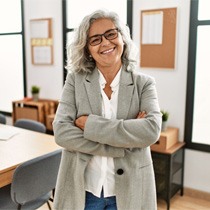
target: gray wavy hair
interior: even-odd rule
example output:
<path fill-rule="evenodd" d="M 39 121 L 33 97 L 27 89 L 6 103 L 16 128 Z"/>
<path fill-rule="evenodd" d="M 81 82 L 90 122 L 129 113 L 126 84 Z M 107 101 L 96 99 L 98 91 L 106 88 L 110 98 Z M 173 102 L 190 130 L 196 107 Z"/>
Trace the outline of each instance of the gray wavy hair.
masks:
<path fill-rule="evenodd" d="M 122 63 L 128 68 L 126 69 L 131 71 L 136 65 L 136 55 L 137 49 L 130 36 L 130 32 L 129 28 L 125 24 L 120 21 L 119 17 L 115 12 L 111 12 L 106 10 L 97 10 L 91 14 L 84 17 L 79 27 L 75 30 L 73 39 L 71 43 L 67 46 L 67 63 L 66 68 L 68 71 L 83 72 L 90 72 L 94 69 L 96 65 L 94 60 L 89 55 L 88 51 L 87 40 L 89 32 L 89 29 L 91 25 L 95 20 L 103 18 L 110 19 L 115 25 L 119 30 L 122 36 L 122 38 L 124 42 L 124 51 L 122 55 Z"/>

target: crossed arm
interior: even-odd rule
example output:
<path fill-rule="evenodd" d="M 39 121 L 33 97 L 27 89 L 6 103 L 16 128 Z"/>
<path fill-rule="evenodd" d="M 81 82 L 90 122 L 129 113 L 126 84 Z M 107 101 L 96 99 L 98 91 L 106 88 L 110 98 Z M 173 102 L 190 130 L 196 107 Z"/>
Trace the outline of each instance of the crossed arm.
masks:
<path fill-rule="evenodd" d="M 82 130 L 84 130 L 85 126 L 88 116 L 81 116 L 75 120 L 75 125 Z M 146 116 L 146 112 L 144 111 L 140 112 L 139 112 L 136 118 L 137 119 L 145 118 Z"/>

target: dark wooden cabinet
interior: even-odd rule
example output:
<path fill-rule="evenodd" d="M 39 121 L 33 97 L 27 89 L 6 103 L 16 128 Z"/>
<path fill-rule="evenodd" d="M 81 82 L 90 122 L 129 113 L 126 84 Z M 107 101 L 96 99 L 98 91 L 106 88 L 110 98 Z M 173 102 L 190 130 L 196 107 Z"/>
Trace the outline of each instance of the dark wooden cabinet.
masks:
<path fill-rule="evenodd" d="M 179 142 L 177 143 L 167 150 L 161 151 L 152 149 L 152 155 L 154 167 L 156 183 L 157 196 L 160 198 L 164 199 L 167 203 L 167 210 L 171 209 L 170 208 L 170 200 L 179 190 L 181 195 L 183 195 L 183 186 L 184 164 L 184 143 Z"/>

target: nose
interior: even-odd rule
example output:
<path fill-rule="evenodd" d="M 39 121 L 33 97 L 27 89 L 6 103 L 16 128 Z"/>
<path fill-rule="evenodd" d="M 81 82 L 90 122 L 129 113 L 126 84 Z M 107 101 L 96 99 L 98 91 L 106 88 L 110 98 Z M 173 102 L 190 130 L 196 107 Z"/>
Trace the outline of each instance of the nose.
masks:
<path fill-rule="evenodd" d="M 110 44 L 110 41 L 103 36 L 102 35 L 102 40 L 101 44 L 103 45 L 107 45 Z"/>

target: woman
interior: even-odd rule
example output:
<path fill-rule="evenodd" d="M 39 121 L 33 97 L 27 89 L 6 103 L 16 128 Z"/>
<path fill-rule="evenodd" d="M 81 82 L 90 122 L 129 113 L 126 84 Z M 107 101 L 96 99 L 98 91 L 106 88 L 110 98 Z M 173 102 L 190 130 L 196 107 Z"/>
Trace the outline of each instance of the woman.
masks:
<path fill-rule="evenodd" d="M 134 46 L 130 38 L 128 27 L 121 23 L 116 13 L 99 10 L 85 17 L 76 32 L 74 40 L 68 48 L 68 62 L 67 69 L 70 70 L 67 76 L 62 95 L 53 124 L 56 143 L 64 148 L 56 187 L 55 208 L 61 210 L 67 209 L 78 210 L 108 209 L 113 210 L 156 210 L 156 195 L 154 175 L 150 147 L 159 137 L 161 126 L 161 119 L 154 79 L 135 71 L 135 61 L 132 57 Z"/>

